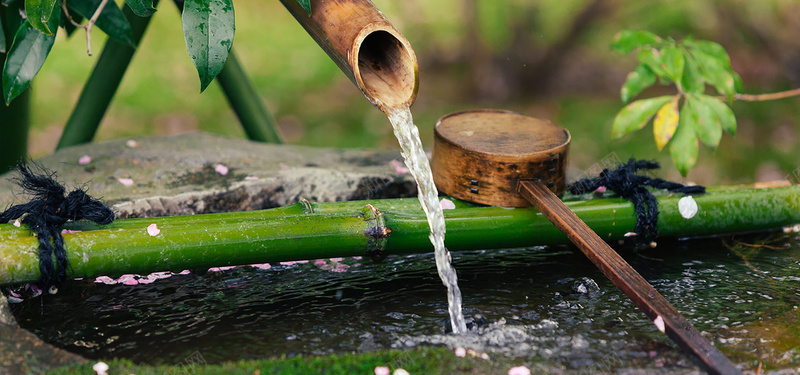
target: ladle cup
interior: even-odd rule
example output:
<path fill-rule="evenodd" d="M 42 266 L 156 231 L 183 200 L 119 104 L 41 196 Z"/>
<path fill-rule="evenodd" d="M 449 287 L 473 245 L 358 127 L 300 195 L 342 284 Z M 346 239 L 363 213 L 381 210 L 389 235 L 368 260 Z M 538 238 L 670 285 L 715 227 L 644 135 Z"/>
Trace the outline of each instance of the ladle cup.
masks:
<path fill-rule="evenodd" d="M 571 139 L 568 131 L 549 122 L 507 111 L 483 109 L 458 112 L 442 117 L 436 125 L 433 155 L 431 163 L 435 182 L 440 191 L 457 198 L 481 204 L 516 207 L 533 205 L 557 227 L 641 310 L 671 339 L 683 348 L 697 357 L 710 373 L 725 374 L 741 374 L 740 370 L 710 343 L 657 291 L 615 251 L 570 210 L 563 203 L 556 195 L 564 192 L 568 147 Z"/>

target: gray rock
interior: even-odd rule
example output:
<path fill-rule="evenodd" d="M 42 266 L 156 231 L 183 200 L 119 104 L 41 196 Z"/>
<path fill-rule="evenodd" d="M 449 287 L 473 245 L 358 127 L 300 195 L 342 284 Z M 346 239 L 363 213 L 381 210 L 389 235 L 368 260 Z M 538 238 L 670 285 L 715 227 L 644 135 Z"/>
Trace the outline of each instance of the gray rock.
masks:
<path fill-rule="evenodd" d="M 382 152 L 315 148 L 289 145 L 271 145 L 198 132 L 171 136 L 158 136 L 89 144 L 63 149 L 36 162 L 58 173 L 58 179 L 70 189 L 83 186 L 90 195 L 103 198 L 105 202 L 112 205 L 120 218 L 165 216 L 262 209 L 287 205 L 304 198 L 313 201 L 338 201 L 416 196 L 416 186 L 409 175 L 396 173 L 390 162 L 402 160 L 397 152 Z M 26 201 L 12 180 L 17 171 L 0 176 L 0 208 Z M 87 164 L 78 164 L 83 155 L 92 159 Z M 122 184 L 128 178 L 132 186 Z"/>

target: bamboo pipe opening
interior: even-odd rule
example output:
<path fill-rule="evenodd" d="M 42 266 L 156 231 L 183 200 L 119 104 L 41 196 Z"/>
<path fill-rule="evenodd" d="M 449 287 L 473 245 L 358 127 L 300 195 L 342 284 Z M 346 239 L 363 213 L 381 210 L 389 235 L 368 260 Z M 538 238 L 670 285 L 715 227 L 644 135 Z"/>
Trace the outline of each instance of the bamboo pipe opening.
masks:
<path fill-rule="evenodd" d="M 418 85 L 417 62 L 413 52 L 405 39 L 397 37 L 385 29 L 371 31 L 365 29 L 363 40 L 357 44 L 357 64 L 353 64 L 354 74 L 357 84 L 368 98 L 382 110 L 411 105 L 415 99 Z"/>

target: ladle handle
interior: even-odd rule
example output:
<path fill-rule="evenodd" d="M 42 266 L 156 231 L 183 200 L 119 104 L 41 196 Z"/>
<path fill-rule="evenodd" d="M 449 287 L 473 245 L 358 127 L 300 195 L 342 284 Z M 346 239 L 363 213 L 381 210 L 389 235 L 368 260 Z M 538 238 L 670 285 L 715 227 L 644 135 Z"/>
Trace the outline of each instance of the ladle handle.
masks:
<path fill-rule="evenodd" d="M 536 207 L 561 231 L 641 310 L 654 322 L 659 316 L 663 320 L 665 332 L 671 339 L 685 349 L 698 357 L 710 373 L 721 374 L 742 374 L 740 370 L 708 341 L 655 289 L 615 251 L 570 210 L 565 206 L 561 200 L 539 180 L 524 180 L 519 182 L 519 193 Z"/>

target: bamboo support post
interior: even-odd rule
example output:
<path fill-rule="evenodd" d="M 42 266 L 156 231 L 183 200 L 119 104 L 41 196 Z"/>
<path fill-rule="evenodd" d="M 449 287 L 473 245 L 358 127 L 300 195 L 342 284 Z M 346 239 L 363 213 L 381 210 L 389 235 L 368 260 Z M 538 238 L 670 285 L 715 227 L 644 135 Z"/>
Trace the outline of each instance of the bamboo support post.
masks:
<path fill-rule="evenodd" d="M 233 49 L 232 49 L 223 69 L 216 78 L 226 97 L 239 120 L 247 136 L 251 140 L 269 143 L 282 144 L 283 142 L 276 128 L 276 123 L 257 93 Z"/>
<path fill-rule="evenodd" d="M 77 104 L 66 124 L 56 149 L 60 149 L 71 146 L 91 142 L 94 137 L 132 59 L 136 49 L 132 47 L 109 38 L 106 43 L 94 69 L 83 89 Z M 123 12 L 130 23 L 134 43 L 138 45 L 152 17 L 137 17 L 129 7 L 125 4 Z"/>
<path fill-rule="evenodd" d="M 144 274 L 156 271 L 194 269 L 219 266 L 363 255 L 378 246 L 386 255 L 432 252 L 427 220 L 416 198 L 402 199 L 325 203 L 302 203 L 269 210 L 156 218 L 118 220 L 103 228 L 87 222 L 68 223 L 68 229 L 84 231 L 64 234 L 71 267 L 67 274 L 72 277 L 89 277 L 130 273 Z M 694 197 L 699 207 L 698 213 L 690 219 L 683 218 L 678 210 L 678 196 L 659 197 L 659 230 L 662 237 L 681 237 L 771 229 L 800 222 L 800 186 L 771 188 L 740 187 L 733 189 L 712 189 L 706 194 Z M 535 208 L 516 208 L 484 207 L 458 201 L 454 210 L 446 210 L 447 245 L 450 250 L 498 249 L 570 243 L 568 239 Z M 2 224 L 0 228 L 0 285 L 34 281 L 38 279 L 37 241 L 25 227 Z M 621 240 L 635 227 L 635 214 L 631 203 L 618 198 L 565 201 L 572 211 L 605 241 Z M 388 232 L 387 237 L 375 238 L 375 215 L 367 203 L 380 211 Z M 148 235 L 146 228 L 155 223 L 161 232 L 156 236 Z"/>
<path fill-rule="evenodd" d="M 310 0 L 311 15 L 295 0 L 280 0 L 283 4 L 312 37 L 374 106 L 385 112 L 389 108 L 411 107 L 417 95 L 419 81 L 417 60 L 408 40 L 395 29 L 370 0 L 340 0 L 334 1 Z"/>

